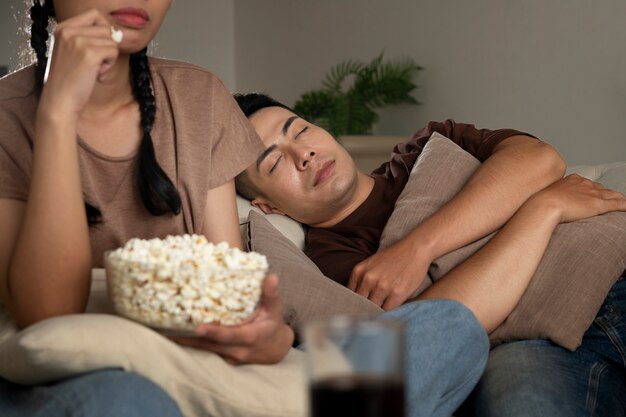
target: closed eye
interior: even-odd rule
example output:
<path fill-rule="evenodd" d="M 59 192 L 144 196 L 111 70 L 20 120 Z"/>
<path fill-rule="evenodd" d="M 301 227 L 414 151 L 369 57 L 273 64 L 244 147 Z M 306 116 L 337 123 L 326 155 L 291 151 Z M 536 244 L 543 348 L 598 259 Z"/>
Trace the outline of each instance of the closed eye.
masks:
<path fill-rule="evenodd" d="M 282 158 L 282 156 L 278 157 L 274 164 L 272 166 L 270 170 L 269 171 L 270 175 L 273 172 Z"/>
<path fill-rule="evenodd" d="M 296 139 L 303 133 L 308 129 L 308 126 L 306 126 L 296 134 L 295 139 Z"/>

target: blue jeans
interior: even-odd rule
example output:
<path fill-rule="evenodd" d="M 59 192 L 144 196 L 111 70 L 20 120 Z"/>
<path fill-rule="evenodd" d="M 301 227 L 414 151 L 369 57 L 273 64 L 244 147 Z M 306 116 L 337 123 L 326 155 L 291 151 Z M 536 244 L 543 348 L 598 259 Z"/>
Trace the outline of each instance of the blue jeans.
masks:
<path fill-rule="evenodd" d="M 488 339 L 485 331 L 473 314 L 464 306 L 451 300 L 434 300 L 409 303 L 382 315 L 381 317 L 394 317 L 404 320 L 406 329 L 406 383 L 407 417 L 449 417 L 470 393 L 480 378 L 486 365 L 489 349 Z"/>
<path fill-rule="evenodd" d="M 584 336 L 581 346 L 576 351 L 571 352 L 548 341 L 532 340 L 509 343 L 496 347 L 490 354 L 486 371 L 467 405 L 471 414 L 482 417 L 503 416 L 511 417 L 532 416 L 568 417 L 591 416 L 626 417 L 626 279 L 622 278 L 612 288 L 593 323 Z"/>
<path fill-rule="evenodd" d="M 20 386 L 0 379 L 0 417 L 109 417 L 113 416 L 128 417 L 182 417 L 177 405 L 162 389 L 142 376 L 116 369 L 92 372 L 51 384 L 32 387 Z"/>
<path fill-rule="evenodd" d="M 406 329 L 407 417 L 449 417 L 468 395 L 479 379 L 484 369 L 488 354 L 488 341 L 485 331 L 471 312 L 459 303 L 446 300 L 412 302 L 382 316 L 403 319 Z M 146 379 L 138 375 L 118 370 L 102 370 L 49 385 L 33 387 L 22 387 L 0 379 L 0 417 L 32 416 L 36 417 L 77 416 L 99 417 L 110 416 L 139 417 L 180 416 L 180 412 L 172 399 L 158 387 Z"/>

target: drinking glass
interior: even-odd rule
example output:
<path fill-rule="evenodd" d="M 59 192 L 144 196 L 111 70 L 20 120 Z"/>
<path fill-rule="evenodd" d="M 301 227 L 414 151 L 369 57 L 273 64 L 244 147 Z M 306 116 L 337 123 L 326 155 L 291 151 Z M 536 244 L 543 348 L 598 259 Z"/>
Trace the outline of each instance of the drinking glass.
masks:
<path fill-rule="evenodd" d="M 339 316 L 308 323 L 304 330 L 304 340 L 307 352 L 307 372 L 309 379 L 311 417 L 404 417 L 405 410 L 404 387 L 404 329 L 402 321 L 391 319 L 366 319 L 355 317 Z"/>

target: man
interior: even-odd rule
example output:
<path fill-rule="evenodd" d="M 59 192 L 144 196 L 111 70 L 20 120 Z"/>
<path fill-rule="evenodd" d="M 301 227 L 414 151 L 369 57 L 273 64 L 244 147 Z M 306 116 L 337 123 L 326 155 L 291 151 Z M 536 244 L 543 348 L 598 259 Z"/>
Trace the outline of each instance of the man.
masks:
<path fill-rule="evenodd" d="M 398 306 L 419 287 L 430 263 L 440 256 L 476 240 L 501 227 L 530 196 L 562 177 L 565 169 L 564 162 L 552 147 L 534 138 L 513 130 L 488 131 L 452 122 L 432 123 L 415 134 L 411 140 L 396 147 L 391 161 L 377 170 L 370 176 L 355 169 L 352 158 L 327 132 L 299 118 L 289 109 L 263 95 L 236 96 L 240 105 L 268 147 L 255 164 L 236 179 L 238 191 L 266 213 L 284 214 L 310 226 L 305 252 L 325 274 L 388 310 Z M 429 137 L 435 131 L 453 140 L 484 163 L 461 192 L 440 211 L 397 244 L 377 253 L 381 233 L 407 180 L 412 167 Z M 310 166 L 317 172 L 312 177 Z"/>
<path fill-rule="evenodd" d="M 523 293 L 542 256 L 553 229 L 553 204 L 561 207 L 557 223 L 585 217 L 570 204 L 579 204 L 581 195 L 601 212 L 626 209 L 624 196 L 576 176 L 561 179 L 566 165 L 553 148 L 530 136 L 513 130 L 481 130 L 451 121 L 432 123 L 416 133 L 409 142 L 395 146 L 391 161 L 369 175 L 356 170 L 350 156 L 328 133 L 300 118 L 289 108 L 263 95 L 251 94 L 235 97 L 267 147 L 254 164 L 237 178 L 238 191 L 264 212 L 284 214 L 310 226 L 306 251 L 324 273 L 388 310 L 399 306 L 419 287 L 429 265 L 436 258 L 476 240 L 504 226 L 497 236 L 483 248 L 420 295 L 420 299 L 444 298 L 456 300 L 470 309 L 489 333 L 510 314 Z M 483 162 L 458 195 L 395 245 L 376 253 L 381 232 L 417 158 L 430 135 L 435 131 L 451 139 Z M 522 415 L 535 405 L 544 412 L 571 415 L 569 405 L 578 410 L 586 410 L 587 391 L 581 392 L 575 383 L 559 397 L 547 392 L 532 392 L 534 403 L 516 394 L 517 387 L 507 386 L 510 404 L 494 406 L 492 399 L 503 394 L 484 388 L 477 404 L 488 404 L 477 409 L 483 415 Z M 565 360 L 540 357 L 537 363 L 558 364 L 569 372 L 571 361 L 579 363 L 579 357 L 567 351 L 559 352 Z M 574 370 L 574 381 L 588 380 L 587 375 L 596 364 L 585 364 L 585 371 Z M 506 369 L 509 364 L 518 368 L 509 355 L 500 361 L 499 369 Z M 542 379 L 541 366 L 536 366 L 535 375 Z M 558 374 L 559 384 L 569 377 Z M 558 402 L 565 400 L 569 407 L 559 407 Z M 626 390 L 626 382 L 622 381 L 619 390 Z M 548 344 L 537 350 L 552 349 Z"/>

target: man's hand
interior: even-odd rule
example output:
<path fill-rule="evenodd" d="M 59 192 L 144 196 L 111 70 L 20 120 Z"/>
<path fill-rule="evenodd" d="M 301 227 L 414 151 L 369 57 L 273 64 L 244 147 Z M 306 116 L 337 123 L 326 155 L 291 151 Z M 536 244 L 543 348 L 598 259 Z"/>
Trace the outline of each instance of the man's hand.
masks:
<path fill-rule="evenodd" d="M 292 330 L 284 323 L 282 315 L 282 306 L 278 293 L 278 279 L 276 275 L 271 274 L 264 280 L 262 297 L 256 312 L 250 320 L 242 324 L 233 326 L 223 326 L 207 324 L 200 325 L 196 330 L 199 337 L 190 338 L 182 337 L 170 338 L 179 344 L 205 350 L 211 351 L 219 355 L 232 364 L 244 364 L 248 363 L 269 364 L 276 363 L 283 359 L 288 352 L 293 342 L 294 335 Z"/>
<path fill-rule="evenodd" d="M 348 284 L 348 288 L 369 299 L 386 310 L 390 310 L 400 305 L 413 296 L 424 280 L 429 266 L 432 260 L 426 248 L 416 246 L 415 240 L 403 239 L 391 246 L 378 252 L 355 266 L 351 274 Z"/>
<path fill-rule="evenodd" d="M 541 260 L 555 228 L 560 223 L 578 220 L 614 211 L 626 211 L 626 196 L 616 191 L 605 189 L 602 185 L 576 175 L 571 175 L 558 181 L 532 196 L 516 213 L 500 232 L 481 249 L 432 285 L 417 298 L 422 299 L 450 299 L 460 302 L 470 309 L 489 333 L 498 327 L 517 305 L 527 287 Z"/>
<path fill-rule="evenodd" d="M 544 208 L 544 212 L 555 209 L 559 214 L 559 222 L 564 223 L 579 220 L 614 211 L 626 211 L 626 196 L 614 190 L 604 188 L 601 184 L 575 174 L 571 174 L 538 193 L 529 200 L 528 204 L 541 204 Z"/>

